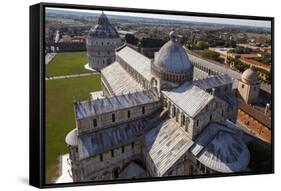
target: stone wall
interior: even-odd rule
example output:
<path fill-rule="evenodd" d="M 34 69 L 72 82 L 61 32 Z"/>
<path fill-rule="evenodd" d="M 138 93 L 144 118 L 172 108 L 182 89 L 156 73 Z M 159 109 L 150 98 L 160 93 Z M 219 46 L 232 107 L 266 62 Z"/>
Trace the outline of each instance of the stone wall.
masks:
<path fill-rule="evenodd" d="M 219 99 L 216 99 L 211 102 L 202 110 L 201 110 L 200 114 L 194 117 L 190 116 L 166 97 L 164 96 L 162 102 L 163 100 L 164 109 L 165 107 L 168 111 L 169 115 L 171 118 L 175 118 L 176 122 L 187 132 L 190 137 L 190 138 L 195 139 L 201 132 L 211 121 L 222 122 L 226 119 L 228 115 L 227 114 L 233 111 L 229 109 L 228 108 L 228 104 Z"/>
<path fill-rule="evenodd" d="M 115 61 L 115 49 L 120 46 L 121 46 L 122 43 L 120 38 L 110 38 L 106 39 L 98 38 L 88 38 L 86 44 L 88 56 L 88 59 L 90 67 L 95 69 L 100 70 Z"/>
<path fill-rule="evenodd" d="M 107 151 L 96 156 L 91 157 L 87 159 L 80 160 L 80 167 L 73 170 L 80 171 L 80 176 L 78 181 L 102 180 L 109 179 L 107 180 L 113 179 L 117 179 L 121 171 L 126 167 L 129 162 L 134 161 L 142 161 L 142 146 L 140 141 L 136 141 L 129 144 L 124 145 L 118 148 L 115 148 L 109 151 Z"/>
<path fill-rule="evenodd" d="M 86 47 L 85 42 L 59 42 L 54 45 L 59 52 L 65 52 L 80 51 L 85 51 L 86 49 Z"/>

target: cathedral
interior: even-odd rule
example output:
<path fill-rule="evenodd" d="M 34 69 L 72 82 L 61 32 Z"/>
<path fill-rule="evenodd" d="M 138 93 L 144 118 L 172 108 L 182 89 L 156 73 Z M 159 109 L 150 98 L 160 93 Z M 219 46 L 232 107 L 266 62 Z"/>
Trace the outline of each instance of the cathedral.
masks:
<path fill-rule="evenodd" d="M 248 166 L 250 159 L 250 154 L 247 146 L 243 140 L 243 133 L 235 124 L 237 113 L 237 100 L 232 89 L 233 80 L 227 74 L 209 74 L 202 71 L 192 65 L 185 50 L 178 41 L 177 33 L 172 31 L 169 35 L 170 39 L 159 51 L 155 53 L 154 59 L 150 59 L 125 45 L 118 47 L 115 51 L 115 57 L 110 65 L 102 65 L 101 74 L 102 91 L 90 93 L 91 100 L 74 101 L 74 110 L 76 125 L 73 130 L 69 132 L 65 139 L 69 149 L 73 182 L 80 181 L 127 179 L 150 177 L 183 176 L 208 174 L 240 172 L 249 170 Z M 93 61 L 96 57 L 89 56 L 89 62 L 95 65 Z M 107 22 L 102 15 L 98 22 L 103 19 Z"/>

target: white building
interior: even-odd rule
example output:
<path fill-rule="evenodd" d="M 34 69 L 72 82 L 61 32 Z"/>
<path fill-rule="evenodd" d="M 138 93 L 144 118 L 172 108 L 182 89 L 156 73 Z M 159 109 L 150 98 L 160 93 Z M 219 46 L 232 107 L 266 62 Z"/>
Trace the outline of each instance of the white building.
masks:
<path fill-rule="evenodd" d="M 143 177 L 155 177 L 218 173 L 242 172 L 246 170 L 250 159 L 249 151 L 241 137 L 243 133 L 230 121 L 236 121 L 237 109 L 236 97 L 232 94 L 232 80 L 225 74 L 208 76 L 205 72 L 193 68 L 185 51 L 177 41 L 176 34 L 171 31 L 169 40 L 156 54 L 155 59 L 151 60 L 137 52 L 127 46 L 122 46 L 116 50 L 116 61 L 110 65 L 101 70 L 103 96 L 92 96 L 96 99 L 74 103 L 76 126 L 66 137 L 66 142 L 69 148 L 72 169 L 73 181 L 82 181 L 118 179 L 127 179 Z M 194 79 L 194 76 L 201 76 L 201 79 Z"/>
<path fill-rule="evenodd" d="M 117 31 L 116 30 L 110 23 L 108 19 L 104 13 L 103 14 L 103 11 L 98 20 L 98 24 L 94 26 L 94 27 L 90 29 L 88 36 L 86 40 L 86 44 L 88 57 L 89 66 L 93 69 L 100 70 L 115 61 L 115 49 L 120 46 L 122 44 Z"/>
<path fill-rule="evenodd" d="M 238 83 L 238 91 L 240 95 L 247 104 L 251 104 L 256 103 L 258 102 L 260 89 L 260 84 L 258 80 L 258 75 L 256 70 L 252 64 L 249 68 L 243 72 L 241 79 Z"/>

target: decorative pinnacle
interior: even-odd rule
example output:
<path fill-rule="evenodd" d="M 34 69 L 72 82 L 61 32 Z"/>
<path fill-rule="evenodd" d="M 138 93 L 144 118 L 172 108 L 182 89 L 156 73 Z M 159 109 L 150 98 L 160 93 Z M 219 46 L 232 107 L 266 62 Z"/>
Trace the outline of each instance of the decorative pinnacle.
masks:
<path fill-rule="evenodd" d="M 171 31 L 169 34 L 169 38 L 174 42 L 175 42 L 177 37 L 177 33 L 175 31 Z"/>

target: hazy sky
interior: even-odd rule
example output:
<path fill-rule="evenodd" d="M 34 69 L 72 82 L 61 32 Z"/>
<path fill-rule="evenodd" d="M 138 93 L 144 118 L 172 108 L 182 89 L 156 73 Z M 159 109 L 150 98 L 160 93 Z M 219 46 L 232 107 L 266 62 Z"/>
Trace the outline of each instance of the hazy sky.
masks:
<path fill-rule="evenodd" d="M 174 20 L 187 21 L 201 22 L 212 23 L 226 24 L 241 25 L 245 26 L 264 27 L 271 27 L 271 22 L 269 21 L 252 20 L 242 19 L 235 19 L 217 18 L 205 17 L 185 16 L 172 15 L 158 14 L 151 14 L 141 13 L 125 12 L 105 11 L 104 12 L 105 14 L 110 15 L 134 16 L 137 17 L 153 18 L 160 19 Z M 101 11 L 89 10 L 72 9 L 60 8 L 48 8 L 46 9 L 56 10 L 73 11 L 78 12 L 97 13 L 101 13 Z"/>

